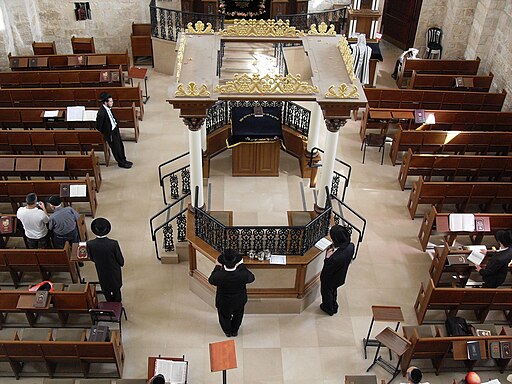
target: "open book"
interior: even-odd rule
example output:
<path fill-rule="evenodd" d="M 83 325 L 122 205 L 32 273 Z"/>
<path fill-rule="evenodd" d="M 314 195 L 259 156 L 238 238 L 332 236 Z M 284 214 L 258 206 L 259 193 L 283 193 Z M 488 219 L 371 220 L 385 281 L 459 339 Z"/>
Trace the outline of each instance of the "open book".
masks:
<path fill-rule="evenodd" d="M 465 246 L 464 248 L 472 251 L 470 255 L 466 259 L 476 265 L 480 265 L 481 263 L 485 257 L 486 256 L 479 251 L 484 250 L 485 250 L 487 246 L 483 245 L 473 245 L 469 246 Z"/>
<path fill-rule="evenodd" d="M 97 111 L 95 110 L 86 110 L 84 106 L 69 106 L 68 108 L 67 106 L 66 116 L 66 120 L 69 121 L 95 121 L 96 119 Z"/>
<path fill-rule="evenodd" d="M 155 364 L 155 374 L 161 374 L 165 377 L 165 382 L 171 384 L 185 384 L 187 380 L 187 368 L 188 362 L 184 361 L 174 361 L 170 360 L 156 359 Z"/>
<path fill-rule="evenodd" d="M 458 214 L 454 213 L 449 215 L 449 227 L 450 231 L 455 232 L 462 231 L 471 232 L 475 232 L 475 218 L 473 214 Z"/>

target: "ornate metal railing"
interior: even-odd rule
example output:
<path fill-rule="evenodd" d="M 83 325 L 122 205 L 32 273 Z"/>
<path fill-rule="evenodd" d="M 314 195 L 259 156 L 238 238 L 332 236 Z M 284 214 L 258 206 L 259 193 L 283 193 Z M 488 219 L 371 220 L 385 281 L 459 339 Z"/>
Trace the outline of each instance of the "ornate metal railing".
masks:
<path fill-rule="evenodd" d="M 177 41 L 179 34 L 186 27 L 189 22 L 195 23 L 200 20 L 204 23 L 211 23 L 215 30 L 223 29 L 225 16 L 221 15 L 208 14 L 189 12 L 184 12 L 160 7 L 156 6 L 155 0 L 150 0 L 150 16 L 152 31 L 152 36 L 158 38 L 171 41 Z"/>
<path fill-rule="evenodd" d="M 274 101 L 263 101 L 246 100 L 242 101 L 219 101 L 209 109 L 205 122 L 207 133 L 208 134 L 230 123 L 231 109 L 234 107 L 253 107 L 257 106 L 268 107 L 282 107 L 282 119 L 281 123 L 296 131 L 300 134 L 306 137 L 308 136 L 311 113 L 308 109 L 292 102 Z"/>
<path fill-rule="evenodd" d="M 319 240 L 328 234 L 332 207 L 329 198 L 328 194 L 326 209 L 318 216 L 304 226 L 226 226 L 211 216 L 203 209 L 195 208 L 195 234 L 219 252 L 223 252 L 227 248 L 237 249 L 242 254 L 248 254 L 249 250 L 258 251 L 268 249 L 273 254 L 296 255 L 303 255 Z"/>
<path fill-rule="evenodd" d="M 331 195 L 332 205 L 332 211 L 334 223 L 344 226 L 352 234 L 354 230 L 358 233 L 358 237 L 353 258 L 356 259 L 358 251 L 360 245 L 363 240 L 366 228 L 366 219 L 364 218 L 345 203 L 338 198 L 334 195 Z M 355 224 L 356 221 L 360 221 L 360 224 Z"/>
<path fill-rule="evenodd" d="M 274 44 L 274 56 L 276 59 L 277 63 L 278 73 L 285 76 L 288 74 L 288 70 L 284 50 L 284 44 L 282 43 L 278 43 Z"/>
<path fill-rule="evenodd" d="M 177 161 L 189 155 L 189 151 L 163 163 L 158 166 L 159 181 L 162 191 L 164 204 L 168 205 L 168 200 L 167 195 L 171 199 L 175 200 L 180 198 L 180 195 L 186 195 L 190 194 L 190 167 L 188 163 L 181 167 L 170 172 L 163 174 L 163 167 L 172 165 L 176 166 Z M 167 189 L 166 179 L 169 179 L 169 189 Z M 181 186 L 181 194 L 180 191 L 180 184 Z"/>
<path fill-rule="evenodd" d="M 296 27 L 297 29 L 306 31 L 309 30 L 311 25 L 314 24 L 319 25 L 322 21 L 329 25 L 334 23 L 335 27 L 336 33 L 341 34 L 346 33 L 347 7 L 337 9 L 315 12 L 304 14 L 299 14 L 277 15 L 276 20 L 282 19 L 283 20 L 289 20 L 290 25 Z"/>
<path fill-rule="evenodd" d="M 346 193 L 349 183 L 351 175 L 351 165 L 337 158 L 335 158 L 336 163 L 343 168 L 343 174 L 335 170 L 333 172 L 333 177 L 331 185 L 331 195 L 338 196 L 339 191 L 340 183 L 342 179 L 344 180 L 343 187 L 343 191 L 341 201 L 344 201 Z M 323 153 L 325 152 L 318 147 L 314 147 L 311 151 L 311 155 L 312 154 L 309 158 L 309 167 L 314 167 L 315 166 L 312 161 L 314 155 L 317 151 Z M 316 165 L 318 167 L 322 165 Z"/>

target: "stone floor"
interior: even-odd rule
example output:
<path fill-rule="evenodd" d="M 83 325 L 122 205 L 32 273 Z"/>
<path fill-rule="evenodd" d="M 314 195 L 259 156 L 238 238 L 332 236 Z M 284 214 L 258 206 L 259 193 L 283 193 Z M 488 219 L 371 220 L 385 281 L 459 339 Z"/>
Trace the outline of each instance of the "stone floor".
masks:
<path fill-rule="evenodd" d="M 341 129 L 337 156 L 352 165 L 352 178 L 345 202 L 367 219 L 368 227 L 357 258 L 350 267 L 347 282 L 339 291 L 340 312 L 332 317 L 327 316 L 318 308 L 319 300 L 299 315 L 246 315 L 239 335 L 236 339 L 238 368 L 228 372 L 228 382 L 252 384 L 342 383 L 345 374 L 364 374 L 371 361 L 363 358 L 362 340 L 371 320 L 371 304 L 401 305 L 405 316 L 405 324 L 416 324 L 413 308 L 420 282 L 426 280 L 430 259 L 429 255 L 421 251 L 417 237 L 421 219 L 411 221 L 406 208 L 409 191 L 400 191 L 397 180 L 398 168 L 390 164 L 387 146 L 384 165 L 380 165 L 380 155 L 374 147 L 368 150 L 365 164 L 361 163 L 359 131 L 360 121 L 351 120 Z M 221 374 L 209 372 L 208 344 L 226 339 L 218 324 L 215 310 L 189 291 L 188 264 L 164 265 L 157 262 L 149 228 L 149 217 L 164 207 L 158 182 L 157 165 L 187 151 L 188 132 L 178 114 L 165 100 L 170 77 L 150 70 L 148 84 L 150 97 L 141 130 L 139 143 L 125 142 L 128 159 L 135 163 L 131 171 L 114 166 L 102 167 L 103 185 L 98 197 L 98 216 L 108 217 L 113 226 L 111 237 L 119 240 L 125 257 L 123 296 L 129 320 L 123 324 L 123 342 L 126 356 L 123 378 L 140 378 L 146 375 L 147 356 L 185 356 L 189 363 L 189 383 L 221 383 Z M 286 155 L 282 156 L 280 178 L 230 178 L 230 152 L 212 160 L 211 183 L 213 210 L 233 209 L 236 224 L 269 224 L 286 222 L 286 210 L 301 209 L 299 168 L 296 160 Z M 378 66 L 377 85 L 387 87 L 395 87 L 390 75 L 400 51 L 384 41 L 381 45 L 385 61 Z M 432 384 L 449 384 L 464 377 L 463 368 L 437 376 L 427 372 L 424 377 Z M 18 381 L 10 378 L 1 378 L 0 383 L 42 383 L 42 378 L 25 378 Z M 370 372 L 382 379 L 389 380 L 389 375 L 377 366 Z M 504 384 L 506 375 L 498 375 L 494 371 L 481 374 L 484 379 L 499 377 Z M 307 189 L 305 198 L 311 210 L 313 202 L 313 193 Z M 379 331 L 389 324 L 377 323 L 373 331 Z M 323 134 L 319 146 L 324 147 Z M 430 367 L 429 362 L 422 362 L 425 367 Z M 88 266 L 85 274 L 92 272 Z"/>

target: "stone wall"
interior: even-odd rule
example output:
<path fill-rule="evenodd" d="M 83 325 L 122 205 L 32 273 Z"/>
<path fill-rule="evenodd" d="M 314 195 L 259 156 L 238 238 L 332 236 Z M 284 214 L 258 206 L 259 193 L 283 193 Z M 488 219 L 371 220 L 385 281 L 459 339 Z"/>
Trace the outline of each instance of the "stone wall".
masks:
<path fill-rule="evenodd" d="M 66 54 L 72 52 L 70 39 L 74 35 L 78 37 L 94 37 L 96 52 L 122 52 L 130 48 L 131 23 L 149 23 L 149 0 L 125 0 L 119 1 L 89 0 L 92 20 L 76 21 L 74 10 L 74 0 L 11 0 L 4 2 L 0 0 L 0 7 L 6 29 L 0 31 L 0 65 L 4 70 L 8 65 L 6 58 L 7 53 L 11 51 L 13 55 L 27 55 L 32 53 L 31 45 L 33 41 L 50 41 L 55 40 L 58 53 Z"/>

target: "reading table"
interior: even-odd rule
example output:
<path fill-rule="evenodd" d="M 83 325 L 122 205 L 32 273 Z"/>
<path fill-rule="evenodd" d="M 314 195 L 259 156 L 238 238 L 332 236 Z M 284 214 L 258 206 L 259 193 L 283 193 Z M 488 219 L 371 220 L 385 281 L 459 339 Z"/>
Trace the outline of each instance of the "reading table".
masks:
<path fill-rule="evenodd" d="M 377 347 L 381 344 L 375 339 L 370 339 L 371 332 L 375 321 L 390 322 L 397 322 L 395 329 L 397 331 L 401 322 L 404 321 L 403 314 L 399 306 L 383 306 L 374 305 L 372 308 L 372 318 L 370 326 L 368 332 L 367 337 L 363 339 L 365 360 L 367 357 L 367 346 Z"/>
<path fill-rule="evenodd" d="M 150 97 L 148 94 L 147 85 L 147 68 L 134 67 L 130 67 L 128 71 L 128 79 L 129 79 L 132 86 L 133 86 L 133 79 L 143 79 L 144 81 L 144 88 L 143 103 L 146 104 Z"/>

